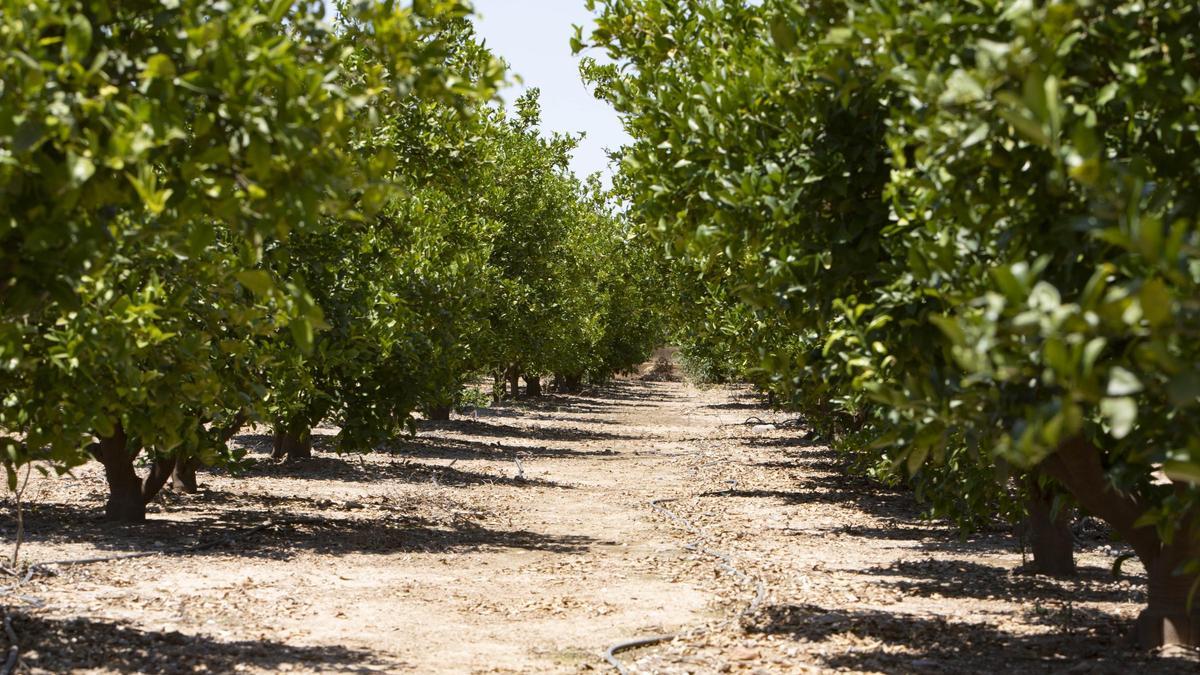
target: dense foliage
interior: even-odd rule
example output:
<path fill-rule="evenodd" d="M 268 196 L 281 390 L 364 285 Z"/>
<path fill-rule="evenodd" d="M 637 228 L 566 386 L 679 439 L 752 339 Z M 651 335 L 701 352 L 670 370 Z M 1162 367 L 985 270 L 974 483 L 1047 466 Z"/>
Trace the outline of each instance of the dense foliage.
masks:
<path fill-rule="evenodd" d="M 695 294 L 692 350 L 785 396 L 824 434 L 837 435 L 881 475 L 911 477 L 942 511 L 965 519 L 1017 509 L 1013 489 L 1064 490 L 1129 542 L 1150 573 L 1150 606 L 1138 626 L 1143 642 L 1198 641 L 1200 617 L 1186 602 L 1200 563 L 1200 370 L 1200 232 L 1197 228 L 1197 179 L 1200 174 L 1200 9 L 1188 2 L 1001 2 L 997 0 L 767 0 L 759 4 L 710 0 L 598 0 L 598 24 L 575 45 L 601 47 L 612 61 L 584 68 L 597 93 L 621 111 L 634 142 L 624 150 L 622 183 L 640 219 L 666 244 L 682 284 Z"/>
<path fill-rule="evenodd" d="M 339 426 L 338 450 L 365 450 L 412 426 L 415 412 L 444 413 L 470 379 L 501 366 L 604 376 L 642 360 L 657 337 L 648 298 L 628 292 L 651 274 L 633 267 L 645 245 L 594 184 L 577 179 L 567 168 L 572 139 L 539 136 L 536 93 L 509 112 L 493 100 L 505 68 L 473 35 L 466 2 L 343 2 L 333 17 L 322 2 L 38 0 L 0 4 L 0 446 L 11 486 L 18 467 L 32 461 L 61 471 L 95 458 L 103 464 L 110 485 L 109 518 L 140 521 L 147 502 L 173 475 L 187 487 L 197 464 L 237 461 L 225 442 L 244 423 L 272 426 L 280 454 L 296 457 L 310 452 L 310 428 L 323 422 Z"/>

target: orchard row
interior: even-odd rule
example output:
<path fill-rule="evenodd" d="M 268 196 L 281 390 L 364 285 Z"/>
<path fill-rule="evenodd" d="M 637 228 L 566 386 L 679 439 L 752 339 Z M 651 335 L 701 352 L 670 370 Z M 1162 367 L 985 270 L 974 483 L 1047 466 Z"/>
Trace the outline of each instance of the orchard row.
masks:
<path fill-rule="evenodd" d="M 1137 625 L 1142 643 L 1200 643 L 1200 603 L 1191 603 L 1200 575 L 1200 5 L 1172 0 L 1130 2 L 958 0 L 766 0 L 756 3 L 703 0 L 589 0 L 602 13 L 595 27 L 577 33 L 575 47 L 600 49 L 611 58 L 584 66 L 588 81 L 625 117 L 633 142 L 624 151 L 621 184 L 634 210 L 670 251 L 682 294 L 683 351 L 710 376 L 749 376 L 881 480 L 912 482 L 938 513 L 971 524 L 1000 515 L 1031 518 L 1034 553 L 1046 572 L 1073 571 L 1068 513 L 1076 506 L 1110 524 L 1149 571 L 1149 605 Z"/>
<path fill-rule="evenodd" d="M 473 34 L 467 6 L 457 1 L 349 3 L 328 17 L 322 2 L 37 0 L 5 3 L 0 14 L 0 443 L 11 489 L 30 465 L 63 471 L 91 460 L 102 462 L 111 492 L 105 512 L 111 520 L 141 521 L 147 503 L 172 477 L 177 487 L 194 490 L 196 466 L 238 462 L 226 442 L 246 423 L 273 427 L 278 455 L 301 456 L 311 449 L 310 430 L 320 422 L 336 424 L 338 451 L 365 451 L 413 426 L 414 413 L 445 418 L 468 382 L 484 373 L 526 379 L 535 394 L 543 374 L 571 387 L 641 363 L 657 340 L 652 249 L 635 233 L 595 179 L 579 180 L 567 168 L 576 138 L 540 135 L 538 92 L 526 94 L 509 110 L 494 101 L 505 68 Z"/>

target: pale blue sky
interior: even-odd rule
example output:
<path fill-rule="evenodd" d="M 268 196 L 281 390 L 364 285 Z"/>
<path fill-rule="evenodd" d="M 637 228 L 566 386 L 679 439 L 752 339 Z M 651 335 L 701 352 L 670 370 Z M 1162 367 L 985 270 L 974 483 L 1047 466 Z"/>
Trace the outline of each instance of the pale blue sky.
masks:
<path fill-rule="evenodd" d="M 512 70 L 523 78 L 524 83 L 502 93 L 506 101 L 512 101 L 528 87 L 539 87 L 542 93 L 543 127 L 547 132 L 586 132 L 586 136 L 576 153 L 572 168 L 581 178 L 596 171 L 602 171 L 607 178 L 611 173 L 605 149 L 619 147 L 627 141 L 627 137 L 615 112 L 604 103 L 596 99 L 582 82 L 578 70 L 579 59 L 571 54 L 570 43 L 573 24 L 585 25 L 585 34 L 592 19 L 582 0 L 475 0 L 477 29 L 492 50 L 509 63 Z"/>

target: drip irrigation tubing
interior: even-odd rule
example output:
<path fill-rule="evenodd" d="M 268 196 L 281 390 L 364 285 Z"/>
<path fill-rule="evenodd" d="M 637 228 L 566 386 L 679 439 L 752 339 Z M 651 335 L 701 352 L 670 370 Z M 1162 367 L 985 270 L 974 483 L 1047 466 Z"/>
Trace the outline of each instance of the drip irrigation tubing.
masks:
<path fill-rule="evenodd" d="M 683 529 L 697 536 L 697 541 L 683 546 L 686 550 L 716 558 L 720 561 L 719 567 L 746 583 L 755 583 L 756 591 L 752 600 L 736 617 L 740 618 L 749 615 L 756 611 L 764 599 L 766 591 L 764 583 L 735 567 L 732 557 L 728 554 L 705 548 L 701 542 L 710 536 L 706 530 L 696 525 L 686 518 L 675 513 L 662 505 L 677 501 L 677 498 L 658 498 L 649 503 L 652 508 L 670 519 Z M 670 641 L 679 637 L 705 630 L 704 628 L 674 633 L 640 637 L 618 643 L 609 647 L 604 653 L 605 660 L 617 670 L 620 675 L 629 675 L 630 671 L 625 666 L 616 656 L 620 652 Z"/>
<path fill-rule="evenodd" d="M 740 424 L 726 425 L 723 426 L 770 426 L 777 429 L 792 428 L 802 429 L 805 425 L 804 418 L 800 417 L 771 422 L 766 421 L 757 416 L 751 416 Z"/>
<path fill-rule="evenodd" d="M 16 667 L 20 653 L 20 648 L 18 642 L 18 637 L 12 626 L 12 618 L 10 613 L 6 609 L 3 621 L 3 628 L 10 645 L 8 650 L 7 657 L 0 672 L 0 675 L 10 675 Z"/>

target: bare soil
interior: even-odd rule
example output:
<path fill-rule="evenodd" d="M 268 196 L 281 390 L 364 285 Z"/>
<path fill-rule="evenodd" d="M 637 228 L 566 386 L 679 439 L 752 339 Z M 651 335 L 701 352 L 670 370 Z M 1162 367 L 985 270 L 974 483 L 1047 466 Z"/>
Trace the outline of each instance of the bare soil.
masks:
<path fill-rule="evenodd" d="M 271 439 L 261 433 L 237 438 L 258 461 L 243 475 L 203 471 L 201 495 L 163 497 L 143 526 L 115 526 L 100 522 L 104 482 L 96 465 L 61 478 L 35 478 L 28 489 L 24 563 L 156 551 L 152 557 L 53 568 L 3 597 L 20 652 L 19 671 L 38 673 L 346 672 L 561 673 L 611 669 L 601 655 L 612 644 L 654 634 L 678 634 L 673 640 L 616 655 L 633 672 L 1198 672 L 1200 665 L 1189 652 L 1138 652 L 1125 637 L 1144 599 L 1144 577 L 1134 561 L 1115 579 L 1109 569 L 1123 549 L 1092 529 L 1080 532 L 1079 577 L 1059 580 L 1023 573 L 1019 543 L 1004 527 L 962 539 L 948 526 L 923 520 L 911 495 L 847 476 L 836 455 L 762 409 L 745 391 L 672 382 L 623 381 L 581 396 L 557 396 L 422 426 L 419 435 L 366 455 L 341 457 L 319 451 L 316 459 L 283 465 L 267 459 Z M 15 530 L 10 500 L 2 532 L 10 543 Z M 333 430 L 319 431 L 317 449 L 327 446 Z"/>

